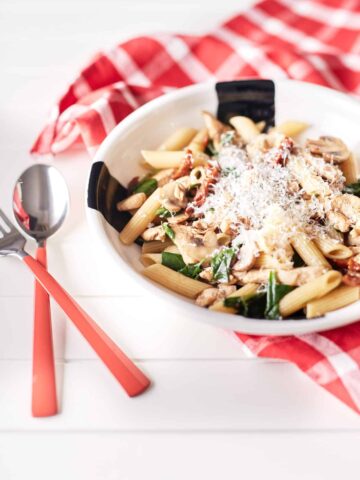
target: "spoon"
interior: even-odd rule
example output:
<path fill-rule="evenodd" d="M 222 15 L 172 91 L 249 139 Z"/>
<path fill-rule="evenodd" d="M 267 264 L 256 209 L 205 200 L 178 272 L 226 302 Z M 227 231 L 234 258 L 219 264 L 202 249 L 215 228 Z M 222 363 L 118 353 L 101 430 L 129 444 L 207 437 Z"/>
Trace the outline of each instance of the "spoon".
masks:
<path fill-rule="evenodd" d="M 24 171 L 16 182 L 13 197 L 13 209 L 16 220 L 23 231 L 37 241 L 36 259 L 47 269 L 46 240 L 60 228 L 66 216 L 68 210 L 69 198 L 67 187 L 62 175 L 52 166 L 41 164 L 36 164 Z M 44 417 L 54 415 L 58 412 L 54 361 L 51 320 L 49 295 L 43 288 L 40 283 L 35 282 L 35 297 L 33 349 L 32 400 L 32 413 L 34 417 Z"/>

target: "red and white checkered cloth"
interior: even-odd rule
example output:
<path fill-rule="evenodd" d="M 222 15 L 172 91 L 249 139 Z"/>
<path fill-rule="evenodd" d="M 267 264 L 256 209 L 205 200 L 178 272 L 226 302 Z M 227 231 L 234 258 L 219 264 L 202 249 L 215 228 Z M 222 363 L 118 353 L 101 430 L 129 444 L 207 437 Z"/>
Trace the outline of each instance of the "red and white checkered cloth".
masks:
<path fill-rule="evenodd" d="M 229 20 L 214 31 L 202 36 L 159 34 L 135 38 L 98 54 L 78 76 L 54 108 L 49 121 L 32 148 L 32 154 L 55 154 L 78 144 L 83 145 L 92 154 L 115 125 L 142 104 L 172 89 L 211 79 L 224 80 L 261 77 L 266 78 L 282 78 L 287 77 L 319 84 L 360 95 L 360 0 L 263 0 L 246 12 Z M 282 359 L 293 362 L 311 378 L 360 414 L 360 322 L 354 324 L 323 333 L 283 337 L 251 336 L 238 333 L 238 337 L 254 355 Z"/>

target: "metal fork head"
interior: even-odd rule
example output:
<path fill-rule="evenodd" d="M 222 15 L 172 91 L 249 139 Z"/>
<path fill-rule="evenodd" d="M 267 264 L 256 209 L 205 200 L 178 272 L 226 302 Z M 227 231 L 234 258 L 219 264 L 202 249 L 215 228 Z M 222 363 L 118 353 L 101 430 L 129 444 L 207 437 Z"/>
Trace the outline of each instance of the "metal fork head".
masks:
<path fill-rule="evenodd" d="M 26 241 L 25 237 L 22 236 L 2 210 L 0 208 L 0 256 L 6 256 L 10 255 L 23 256 L 24 248 Z"/>

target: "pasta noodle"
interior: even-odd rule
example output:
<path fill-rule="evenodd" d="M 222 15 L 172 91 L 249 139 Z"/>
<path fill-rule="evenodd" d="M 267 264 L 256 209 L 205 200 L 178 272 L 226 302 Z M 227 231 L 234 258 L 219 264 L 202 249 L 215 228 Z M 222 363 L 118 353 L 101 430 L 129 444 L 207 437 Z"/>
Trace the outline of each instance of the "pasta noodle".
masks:
<path fill-rule="evenodd" d="M 294 236 L 291 243 L 297 252 L 306 264 L 310 266 L 319 266 L 321 265 L 330 268 L 330 264 L 329 263 L 315 244 L 315 243 L 304 234 L 300 233 Z"/>
<path fill-rule="evenodd" d="M 197 134 L 197 130 L 192 128 L 184 127 L 177 130 L 172 134 L 159 146 L 159 150 L 171 151 L 175 151 L 183 149 Z"/>
<path fill-rule="evenodd" d="M 357 182 L 358 176 L 358 168 L 356 159 L 354 155 L 355 154 L 350 154 L 349 158 L 340 164 L 340 167 L 346 180 L 346 184 L 351 184 Z"/>
<path fill-rule="evenodd" d="M 153 240 L 155 241 L 144 242 L 142 246 L 142 254 L 153 253 L 160 253 L 166 249 L 167 248 L 173 245 L 173 242 L 169 239 L 164 240 L 166 241 Z"/>
<path fill-rule="evenodd" d="M 157 211 L 161 205 L 159 197 L 159 189 L 157 189 L 145 202 L 139 209 L 126 225 L 120 234 L 120 239 L 124 244 L 128 245 L 134 242 L 138 236 L 142 234 L 146 229 L 148 225 L 155 217 Z"/>
<path fill-rule="evenodd" d="M 270 131 L 274 132 L 278 132 L 290 137 L 293 137 L 301 133 L 309 127 L 309 124 L 303 122 L 295 121 L 286 121 L 275 127 Z"/>
<path fill-rule="evenodd" d="M 243 116 L 237 116 L 230 119 L 230 123 L 235 129 L 240 136 L 245 142 L 249 142 L 254 139 L 258 134 L 259 136 L 259 131 L 256 125 L 250 118 Z"/>
<path fill-rule="evenodd" d="M 320 237 L 314 240 L 314 241 L 325 257 L 332 259 L 345 259 L 351 257 L 353 254 L 350 248 L 339 242 L 337 242 L 331 239 Z"/>
<path fill-rule="evenodd" d="M 282 317 L 287 317 L 292 314 L 305 307 L 308 303 L 325 295 L 329 292 L 337 287 L 341 282 L 342 277 L 341 273 L 331 270 L 320 277 L 313 280 L 306 284 L 296 288 L 281 299 L 279 303 L 279 310 Z"/>
<path fill-rule="evenodd" d="M 153 151 L 143 150 L 141 153 L 147 164 L 156 169 L 162 169 L 175 168 L 179 167 L 184 160 L 186 155 L 185 151 Z M 206 163 L 207 158 L 206 155 L 199 152 L 195 152 L 193 156 L 195 165 L 200 165 Z"/>
<path fill-rule="evenodd" d="M 140 258 L 141 261 L 144 266 L 147 267 L 154 264 L 159 264 L 161 263 L 162 255 L 159 253 L 149 253 L 147 254 L 143 254 Z"/>
<path fill-rule="evenodd" d="M 204 289 L 210 288 L 208 284 L 192 279 L 177 272 L 169 268 L 159 264 L 155 264 L 146 268 L 143 273 L 145 276 L 177 293 L 189 298 L 195 299 Z"/>
<path fill-rule="evenodd" d="M 191 141 L 187 147 L 189 149 L 194 153 L 195 152 L 203 152 L 205 149 L 207 144 L 208 138 L 208 133 L 206 128 L 204 128 L 197 133 Z"/>
<path fill-rule="evenodd" d="M 332 291 L 326 295 L 316 300 L 309 302 L 306 306 L 306 317 L 311 318 L 318 317 L 330 312 L 346 306 L 357 301 L 359 298 L 359 287 L 353 287 L 342 285 Z"/>

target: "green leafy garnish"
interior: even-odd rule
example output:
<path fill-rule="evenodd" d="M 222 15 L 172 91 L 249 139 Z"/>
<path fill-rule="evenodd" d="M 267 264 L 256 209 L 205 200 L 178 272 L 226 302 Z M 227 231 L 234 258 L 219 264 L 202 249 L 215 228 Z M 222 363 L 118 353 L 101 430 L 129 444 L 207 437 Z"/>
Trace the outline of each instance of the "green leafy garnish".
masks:
<path fill-rule="evenodd" d="M 359 197 L 360 197 L 360 180 L 355 183 L 350 184 L 344 187 L 343 193 L 347 193 L 355 195 Z"/>
<path fill-rule="evenodd" d="M 206 147 L 205 152 L 206 154 L 210 156 L 214 156 L 218 154 L 218 153 L 215 148 L 213 143 L 212 140 L 209 140 Z"/>
<path fill-rule="evenodd" d="M 134 187 L 133 193 L 140 193 L 142 192 L 149 196 L 157 189 L 158 183 L 156 179 L 152 178 L 144 178 L 143 180 L 139 182 L 135 188 Z"/>
<path fill-rule="evenodd" d="M 186 265 L 181 255 L 168 252 L 162 252 L 161 264 L 178 272 L 193 279 L 197 279 L 202 269 L 201 266 L 202 262 Z"/>
<path fill-rule="evenodd" d="M 224 146 L 232 143 L 234 138 L 235 132 L 233 131 L 229 131 L 223 134 L 222 133 L 221 140 L 221 145 Z"/>
<path fill-rule="evenodd" d="M 161 261 L 162 265 L 163 265 L 176 271 L 183 269 L 186 265 L 181 255 L 168 252 L 162 252 L 162 256 Z"/>
<path fill-rule="evenodd" d="M 172 214 L 169 210 L 164 207 L 161 207 L 156 211 L 156 215 L 161 218 L 167 218 L 171 216 L 172 216 Z"/>
<path fill-rule="evenodd" d="M 162 226 L 164 230 L 164 231 L 168 237 L 172 240 L 176 239 L 175 238 L 175 233 L 173 229 L 172 229 L 168 223 L 163 223 Z"/>
<path fill-rule="evenodd" d="M 211 260 L 212 275 L 214 281 L 227 282 L 229 281 L 229 274 L 231 263 L 234 257 L 235 253 L 235 248 L 223 248 L 217 255 L 213 256 Z"/>
<path fill-rule="evenodd" d="M 269 279 L 266 292 L 266 302 L 265 317 L 268 319 L 280 319 L 279 303 L 282 298 L 288 293 L 294 289 L 294 287 L 287 285 L 278 284 L 276 281 L 276 273 L 272 270 L 269 275 Z"/>
<path fill-rule="evenodd" d="M 305 263 L 298 253 L 295 251 L 293 255 L 292 260 L 294 268 L 297 268 L 302 267 L 306 265 Z"/>
<path fill-rule="evenodd" d="M 266 292 L 261 292 L 254 294 L 241 297 L 229 297 L 224 300 L 224 306 L 235 308 L 237 310 L 237 314 L 242 315 L 248 317 L 262 319 L 260 318 L 264 318 L 264 313 L 266 306 Z"/>

